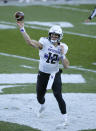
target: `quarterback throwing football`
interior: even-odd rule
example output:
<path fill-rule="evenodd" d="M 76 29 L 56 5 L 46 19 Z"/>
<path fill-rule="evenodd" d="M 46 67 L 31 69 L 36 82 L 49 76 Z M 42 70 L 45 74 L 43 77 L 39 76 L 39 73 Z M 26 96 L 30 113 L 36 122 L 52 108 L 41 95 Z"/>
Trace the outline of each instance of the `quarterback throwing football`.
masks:
<path fill-rule="evenodd" d="M 37 94 L 37 99 L 41 106 L 39 113 L 41 113 L 45 108 L 44 104 L 45 102 L 45 94 L 47 89 L 50 88 L 53 90 L 53 93 L 57 101 L 62 115 L 63 123 L 61 123 L 57 126 L 65 126 L 67 123 L 67 119 L 66 104 L 64 100 L 63 99 L 61 89 L 62 91 L 61 73 L 59 69 L 59 63 L 60 59 L 62 63 L 64 67 L 64 68 L 68 68 L 69 64 L 69 62 L 65 55 L 66 55 L 67 51 L 68 51 L 68 47 L 65 43 L 61 43 L 60 40 L 62 39 L 63 35 L 63 33 L 61 27 L 57 25 L 52 26 L 49 30 L 48 37 L 49 38 L 43 37 L 41 37 L 39 41 L 33 40 L 31 39 L 27 33 L 24 28 L 24 22 L 20 21 L 17 21 L 17 25 L 19 26 L 21 33 L 22 34 L 24 38 L 27 43 L 27 44 L 31 45 L 31 46 L 39 49 L 39 54 L 40 58 L 39 69 L 37 80 L 36 90 Z"/>

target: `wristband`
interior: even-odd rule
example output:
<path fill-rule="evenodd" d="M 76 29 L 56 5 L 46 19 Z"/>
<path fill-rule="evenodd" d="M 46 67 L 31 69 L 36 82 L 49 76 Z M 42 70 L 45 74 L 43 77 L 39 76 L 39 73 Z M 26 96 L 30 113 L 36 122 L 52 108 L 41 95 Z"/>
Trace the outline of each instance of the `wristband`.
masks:
<path fill-rule="evenodd" d="M 23 26 L 22 28 L 20 28 L 21 33 L 22 32 L 25 32 L 25 30 Z"/>
<path fill-rule="evenodd" d="M 62 54 L 61 57 L 61 59 L 65 60 L 64 59 L 66 58 L 64 54 Z"/>

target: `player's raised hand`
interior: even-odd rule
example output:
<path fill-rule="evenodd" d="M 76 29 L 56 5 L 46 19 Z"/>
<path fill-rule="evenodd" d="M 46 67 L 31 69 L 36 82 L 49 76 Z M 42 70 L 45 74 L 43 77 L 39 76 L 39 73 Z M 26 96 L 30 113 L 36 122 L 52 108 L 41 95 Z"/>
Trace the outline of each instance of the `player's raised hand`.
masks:
<path fill-rule="evenodd" d="M 16 11 L 14 15 L 16 20 L 16 21 L 19 28 L 24 28 L 24 13 L 19 11 L 17 11 L 17 13 Z"/>
<path fill-rule="evenodd" d="M 24 13 L 19 11 L 17 11 L 17 13 L 16 11 L 14 15 L 16 20 L 17 21 L 23 21 L 24 19 Z"/>
<path fill-rule="evenodd" d="M 17 21 L 17 24 L 19 28 L 24 28 L 24 22 L 22 21 Z"/>

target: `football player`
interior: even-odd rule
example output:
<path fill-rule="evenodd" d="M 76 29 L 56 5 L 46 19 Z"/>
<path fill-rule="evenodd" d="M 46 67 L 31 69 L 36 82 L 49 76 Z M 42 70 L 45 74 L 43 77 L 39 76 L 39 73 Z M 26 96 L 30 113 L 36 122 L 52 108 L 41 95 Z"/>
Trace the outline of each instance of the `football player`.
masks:
<path fill-rule="evenodd" d="M 24 28 L 24 22 L 17 21 L 17 25 L 19 26 L 21 33 L 22 34 L 24 38 L 27 43 L 28 44 L 35 48 L 38 48 L 39 50 L 40 61 L 39 66 L 39 70 L 37 80 L 36 90 L 37 94 L 37 99 L 41 106 L 39 113 L 43 113 L 42 112 L 45 108 L 45 104 L 44 106 L 45 100 L 45 95 L 47 88 L 52 88 L 53 92 L 54 95 L 57 101 L 62 115 L 63 121 L 63 123 L 60 123 L 57 127 L 61 126 L 65 126 L 67 123 L 67 117 L 66 104 L 62 96 L 62 91 L 61 72 L 59 69 L 59 63 L 60 59 L 62 63 L 64 67 L 64 68 L 68 68 L 69 64 L 69 62 L 67 58 L 66 59 L 66 54 L 68 50 L 68 46 L 64 43 L 60 42 L 63 36 L 63 33 L 61 27 L 57 25 L 52 26 L 49 30 L 48 34 L 48 38 L 46 37 L 41 37 L 39 41 L 34 40 L 30 38 L 30 37 L 27 33 Z"/>
<path fill-rule="evenodd" d="M 86 22 L 90 22 L 96 15 L 96 8 L 95 8 L 92 13 L 88 18 L 86 21 Z"/>

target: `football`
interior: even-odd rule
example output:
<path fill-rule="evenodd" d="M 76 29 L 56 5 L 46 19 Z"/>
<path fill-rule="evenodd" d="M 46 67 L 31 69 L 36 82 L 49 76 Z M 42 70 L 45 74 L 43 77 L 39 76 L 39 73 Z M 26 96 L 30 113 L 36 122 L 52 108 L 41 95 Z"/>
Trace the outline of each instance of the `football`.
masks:
<path fill-rule="evenodd" d="M 23 21 L 24 19 L 24 13 L 19 11 L 15 13 L 15 19 L 18 21 Z"/>

